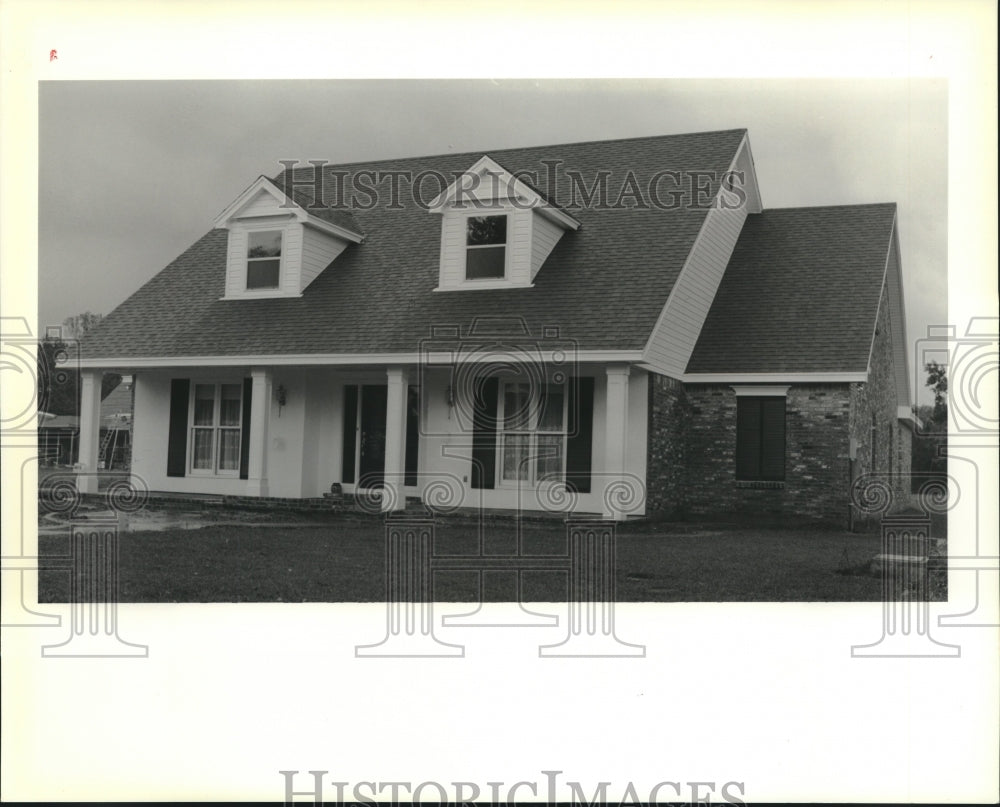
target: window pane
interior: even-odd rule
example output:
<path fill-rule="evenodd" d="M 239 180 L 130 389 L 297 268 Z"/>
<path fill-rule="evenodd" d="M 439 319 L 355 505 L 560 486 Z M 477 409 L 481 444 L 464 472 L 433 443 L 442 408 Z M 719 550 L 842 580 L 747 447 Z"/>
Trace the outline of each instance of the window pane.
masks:
<path fill-rule="evenodd" d="M 215 385 L 196 384 L 195 389 L 194 416 L 194 425 L 199 426 L 212 426 L 214 421 Z"/>
<path fill-rule="evenodd" d="M 760 470 L 761 478 L 767 480 L 783 480 L 785 475 L 785 399 L 782 397 L 764 398 L 761 403 L 761 463 Z"/>
<path fill-rule="evenodd" d="M 224 384 L 221 391 L 222 397 L 220 415 L 220 425 L 225 426 L 240 426 L 240 413 L 241 387 L 237 384 Z"/>
<path fill-rule="evenodd" d="M 267 231 L 265 232 L 250 232 L 248 240 L 248 258 L 258 258 L 277 257 L 281 255 L 281 231 Z"/>
<path fill-rule="evenodd" d="M 480 279 L 501 278 L 505 277 L 505 246 L 467 249 L 466 275 L 467 279 Z"/>
<path fill-rule="evenodd" d="M 507 218 L 504 214 L 497 216 L 471 217 L 467 220 L 467 246 L 502 245 L 506 243 Z"/>
<path fill-rule="evenodd" d="M 737 404 L 736 479 L 753 480 L 759 478 L 760 470 L 760 402 L 759 398 L 743 397 L 737 397 Z"/>
<path fill-rule="evenodd" d="M 546 385 L 543 392 L 539 416 L 538 427 L 539 431 L 563 431 L 563 391 L 560 385 Z"/>
<path fill-rule="evenodd" d="M 219 433 L 219 471 L 239 470 L 240 442 L 240 429 L 221 429 Z"/>
<path fill-rule="evenodd" d="M 505 385 L 504 390 L 504 418 L 503 429 L 508 430 L 524 430 L 529 428 L 529 385 L 525 383 L 514 383 Z"/>
<path fill-rule="evenodd" d="M 562 435 L 543 434 L 538 436 L 537 479 L 562 478 L 562 469 L 563 465 L 562 458 L 564 439 Z"/>
<path fill-rule="evenodd" d="M 527 461 L 529 435 L 511 435 L 503 436 L 503 473 L 502 478 L 507 481 L 527 480 L 529 468 Z"/>
<path fill-rule="evenodd" d="M 277 288 L 280 274 L 280 259 L 265 259 L 263 260 L 252 260 L 248 261 L 247 278 L 247 289 L 272 288 Z"/>
<path fill-rule="evenodd" d="M 194 428 L 192 468 L 202 470 L 211 470 L 213 466 L 212 459 L 212 445 L 213 429 Z"/>

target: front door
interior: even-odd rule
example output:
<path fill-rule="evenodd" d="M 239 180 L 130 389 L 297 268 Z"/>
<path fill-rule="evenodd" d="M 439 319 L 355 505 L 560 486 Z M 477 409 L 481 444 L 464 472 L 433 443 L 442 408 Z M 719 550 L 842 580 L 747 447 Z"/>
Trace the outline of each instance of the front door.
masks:
<path fill-rule="evenodd" d="M 360 391 L 360 436 L 358 484 L 360 488 L 382 488 L 384 476 L 387 409 L 387 385 L 363 385 Z"/>

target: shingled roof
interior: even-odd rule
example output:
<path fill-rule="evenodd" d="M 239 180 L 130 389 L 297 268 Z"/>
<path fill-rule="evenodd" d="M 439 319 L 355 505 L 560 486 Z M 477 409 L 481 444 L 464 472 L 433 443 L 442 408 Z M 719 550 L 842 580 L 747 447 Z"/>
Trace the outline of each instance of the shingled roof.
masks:
<path fill-rule="evenodd" d="M 589 206 L 563 207 L 581 222 L 580 230 L 564 234 L 529 288 L 437 292 L 441 230 L 440 218 L 412 202 L 397 210 L 381 204 L 367 210 L 353 210 L 350 228 L 365 234 L 364 244 L 352 244 L 297 298 L 223 300 L 228 231 L 211 230 L 115 310 L 86 339 L 82 349 L 86 359 L 416 352 L 433 325 L 457 325 L 464 331 L 477 316 L 500 313 L 523 318 L 534 335 L 545 326 L 559 326 L 562 336 L 577 340 L 580 349 L 637 350 L 644 348 L 707 214 L 706 208 L 642 209 Z M 601 171 L 608 171 L 612 202 L 630 170 L 644 189 L 659 171 L 712 172 L 717 178 L 709 190 L 713 196 L 724 172 L 730 167 L 746 132 L 738 130 L 454 154 L 329 167 L 350 173 L 365 170 L 461 173 L 486 153 L 511 171 L 536 171 L 543 186 L 547 160 L 561 160 L 555 188 L 543 187 L 549 198 L 563 205 L 571 198 L 569 171 L 579 171 L 589 187 Z M 277 185 L 287 187 L 287 175 L 276 177 Z M 312 167 L 293 179 L 308 180 Z"/>
<path fill-rule="evenodd" d="M 775 209 L 748 216 L 687 368 L 687 373 L 866 372 L 896 212 L 895 203 L 845 206 Z"/>

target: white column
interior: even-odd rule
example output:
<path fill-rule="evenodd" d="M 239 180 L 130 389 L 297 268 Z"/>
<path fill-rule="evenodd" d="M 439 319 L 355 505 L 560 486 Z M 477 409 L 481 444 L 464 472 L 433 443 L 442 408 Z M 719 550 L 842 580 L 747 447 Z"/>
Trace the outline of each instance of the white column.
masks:
<path fill-rule="evenodd" d="M 98 459 L 100 434 L 100 412 L 102 371 L 81 371 L 80 375 L 81 389 L 79 425 L 79 445 L 78 470 L 82 472 L 77 479 L 77 488 L 82 493 L 98 493 L 98 484 L 96 475 Z"/>
<path fill-rule="evenodd" d="M 247 490 L 247 495 L 266 497 L 268 493 L 267 466 L 266 461 L 268 438 L 268 425 L 270 413 L 272 390 L 272 379 L 270 371 L 261 369 L 253 369 L 251 373 L 252 389 L 251 400 Z"/>
<path fill-rule="evenodd" d="M 405 510 L 404 480 L 408 375 L 403 367 L 390 367 L 387 371 L 388 384 L 385 447 L 385 464 L 383 510 Z"/>
<path fill-rule="evenodd" d="M 626 464 L 626 453 L 628 433 L 628 394 L 630 369 L 628 365 L 609 365 L 606 369 L 607 380 L 605 418 L 605 464 L 603 477 L 604 481 L 604 518 L 619 521 L 625 519 L 625 513 L 615 505 L 616 497 L 613 492 L 625 484 L 624 475 Z"/>

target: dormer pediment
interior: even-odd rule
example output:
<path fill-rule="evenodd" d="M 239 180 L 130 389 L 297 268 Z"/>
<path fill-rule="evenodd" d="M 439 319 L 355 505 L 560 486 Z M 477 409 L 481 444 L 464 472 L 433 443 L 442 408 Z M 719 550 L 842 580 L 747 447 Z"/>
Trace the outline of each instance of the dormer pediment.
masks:
<path fill-rule="evenodd" d="M 551 203 L 532 187 L 487 156 L 483 156 L 438 196 L 429 207 L 429 212 L 442 215 L 439 291 L 514 288 L 530 287 L 545 260 L 565 232 L 578 229 L 580 225 L 575 218 Z"/>
<path fill-rule="evenodd" d="M 256 299 L 264 297 L 299 297 L 309 284 L 352 243 L 359 243 L 364 239 L 361 233 L 334 220 L 334 212 L 311 204 L 311 200 L 299 195 L 289 195 L 268 178 L 261 176 L 216 217 L 215 226 L 229 230 L 226 283 L 224 299 Z"/>

